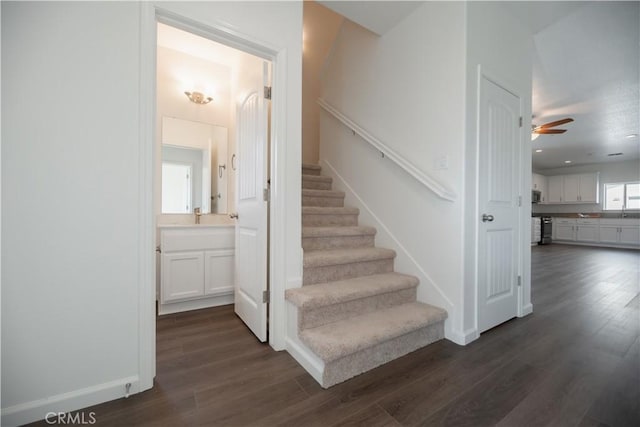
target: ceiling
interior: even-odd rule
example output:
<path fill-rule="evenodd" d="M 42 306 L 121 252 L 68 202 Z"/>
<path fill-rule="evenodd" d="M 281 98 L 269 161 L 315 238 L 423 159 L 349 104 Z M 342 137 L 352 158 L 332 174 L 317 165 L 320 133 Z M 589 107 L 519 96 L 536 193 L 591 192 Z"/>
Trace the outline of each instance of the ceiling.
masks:
<path fill-rule="evenodd" d="M 560 127 L 568 130 L 559 135 L 540 135 L 532 144 L 534 171 L 576 165 L 640 159 L 640 142 L 638 136 L 628 139 L 627 135 L 640 133 L 640 2 L 604 2 L 505 2 L 504 6 L 533 31 L 534 38 L 533 99 L 533 123 L 537 125 L 570 116 L 576 121 Z M 615 153 L 624 153 L 616 156 L 608 156 Z"/>

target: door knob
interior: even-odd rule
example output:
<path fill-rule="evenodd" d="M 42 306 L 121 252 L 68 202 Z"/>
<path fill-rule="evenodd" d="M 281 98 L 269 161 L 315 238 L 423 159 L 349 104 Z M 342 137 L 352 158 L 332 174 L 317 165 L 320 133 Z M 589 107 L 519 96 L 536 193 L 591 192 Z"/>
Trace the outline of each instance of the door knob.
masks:
<path fill-rule="evenodd" d="M 230 215 L 229 213 L 229 217 L 232 219 L 238 219 L 238 214 L 236 213 L 231 213 Z"/>
<path fill-rule="evenodd" d="M 494 220 L 494 216 L 489 214 L 483 214 L 482 217 L 482 221 L 485 222 L 492 222 Z"/>

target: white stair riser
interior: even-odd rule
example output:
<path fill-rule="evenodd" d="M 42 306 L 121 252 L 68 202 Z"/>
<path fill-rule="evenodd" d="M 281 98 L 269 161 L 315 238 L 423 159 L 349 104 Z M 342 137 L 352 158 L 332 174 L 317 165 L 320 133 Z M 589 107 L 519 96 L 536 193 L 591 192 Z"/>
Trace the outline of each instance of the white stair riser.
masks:
<path fill-rule="evenodd" d="M 308 251 L 315 250 L 324 250 L 335 249 L 350 248 L 373 247 L 375 243 L 375 235 L 357 235 L 355 236 L 342 236 L 320 237 L 310 237 L 302 238 L 302 245 L 303 249 Z"/>
<path fill-rule="evenodd" d="M 391 292 L 378 294 L 364 298 L 334 304 L 322 307 L 311 309 L 299 309 L 298 320 L 298 326 L 299 330 L 307 329 L 346 319 L 350 317 L 398 305 L 415 301 L 417 292 L 415 287 Z"/>
<path fill-rule="evenodd" d="M 393 272 L 394 262 L 393 258 L 386 258 L 377 260 L 365 261 L 335 265 L 331 265 L 315 267 L 305 267 L 303 273 L 303 285 L 309 285 L 319 283 L 329 282 L 376 274 Z"/>
<path fill-rule="evenodd" d="M 313 226 L 356 226 L 358 222 L 358 214 L 302 214 L 302 225 L 310 227 Z"/>
<path fill-rule="evenodd" d="M 328 207 L 344 207 L 344 197 L 320 197 L 306 196 L 302 195 L 302 206 Z"/>

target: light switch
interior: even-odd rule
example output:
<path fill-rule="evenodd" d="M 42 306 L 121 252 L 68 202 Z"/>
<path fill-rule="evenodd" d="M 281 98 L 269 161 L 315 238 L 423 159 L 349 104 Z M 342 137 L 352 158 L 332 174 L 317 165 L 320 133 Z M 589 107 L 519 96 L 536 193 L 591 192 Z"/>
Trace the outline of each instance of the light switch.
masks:
<path fill-rule="evenodd" d="M 435 169 L 440 170 L 444 170 L 449 168 L 449 157 L 447 154 L 436 159 L 435 165 Z"/>

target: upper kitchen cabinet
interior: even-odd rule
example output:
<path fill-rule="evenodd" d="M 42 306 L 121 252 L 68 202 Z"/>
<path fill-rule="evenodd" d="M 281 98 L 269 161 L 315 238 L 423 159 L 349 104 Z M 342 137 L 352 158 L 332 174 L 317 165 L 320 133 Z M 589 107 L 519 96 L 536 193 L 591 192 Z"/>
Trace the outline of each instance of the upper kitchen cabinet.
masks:
<path fill-rule="evenodd" d="M 563 180 L 564 176 L 558 175 L 560 176 L 551 176 L 547 177 L 547 203 L 563 203 Z"/>
<path fill-rule="evenodd" d="M 564 191 L 564 202 L 569 203 L 598 203 L 598 173 L 587 173 L 589 174 L 565 175 L 563 187 Z"/>
<path fill-rule="evenodd" d="M 547 203 L 598 203 L 599 199 L 598 183 L 599 185 L 598 173 L 585 173 L 587 174 L 564 175 L 551 176 L 547 177 Z"/>
<path fill-rule="evenodd" d="M 540 191 L 540 203 L 547 203 L 547 177 L 539 174 L 533 173 L 532 176 L 532 190 Z"/>

